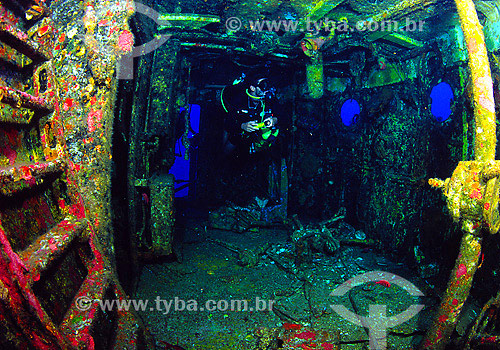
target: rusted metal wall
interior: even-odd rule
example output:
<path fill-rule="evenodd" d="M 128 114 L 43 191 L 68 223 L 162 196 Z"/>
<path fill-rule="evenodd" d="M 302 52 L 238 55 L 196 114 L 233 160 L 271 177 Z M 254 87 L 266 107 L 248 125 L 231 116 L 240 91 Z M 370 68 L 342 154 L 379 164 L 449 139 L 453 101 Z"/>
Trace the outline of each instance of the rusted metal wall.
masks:
<path fill-rule="evenodd" d="M 380 247 L 411 259 L 415 248 L 423 248 L 427 257 L 425 263 L 430 263 L 432 254 L 437 254 L 438 242 L 448 238 L 456 232 L 447 217 L 436 213 L 434 207 L 444 204 L 426 183 L 426 178 L 435 174 L 446 175 L 463 156 L 462 143 L 465 136 L 465 154 L 469 152 L 463 126 L 471 122 L 471 118 L 462 119 L 462 113 L 466 113 L 467 104 L 461 83 L 465 79 L 456 65 L 445 70 L 439 62 L 429 63 L 429 54 L 412 59 L 420 67 L 418 76 L 404 82 L 372 87 L 353 84 L 351 88 L 341 92 L 328 92 L 326 99 L 316 103 L 307 101 L 297 104 L 297 128 L 294 139 L 292 182 L 290 205 L 292 212 L 299 212 L 311 217 L 328 218 L 342 206 L 347 207 L 347 221 L 377 241 Z M 439 122 L 431 115 L 430 91 L 439 79 L 448 82 L 454 91 L 453 115 L 447 122 Z M 340 112 L 343 103 L 352 97 L 360 103 L 361 111 L 356 124 L 348 127 L 341 123 Z M 361 82 L 365 81 L 372 70 L 380 70 L 372 65 L 361 75 Z M 443 237 L 435 237 L 435 226 L 444 227 Z"/>
<path fill-rule="evenodd" d="M 98 237 L 108 256 L 113 259 L 113 239 L 111 221 L 110 190 L 111 164 L 111 140 L 113 129 L 113 113 L 117 82 L 117 68 L 121 55 L 133 49 L 133 36 L 129 29 L 127 21 L 134 11 L 133 1 L 120 1 L 116 2 L 87 0 L 88 1 L 53 1 L 51 5 L 54 20 L 58 25 L 55 35 L 56 44 L 54 48 L 54 68 L 61 93 L 59 97 L 61 118 L 66 134 L 66 141 L 73 164 L 71 169 L 77 185 L 81 190 L 87 210 L 87 216 L 98 233 Z"/>

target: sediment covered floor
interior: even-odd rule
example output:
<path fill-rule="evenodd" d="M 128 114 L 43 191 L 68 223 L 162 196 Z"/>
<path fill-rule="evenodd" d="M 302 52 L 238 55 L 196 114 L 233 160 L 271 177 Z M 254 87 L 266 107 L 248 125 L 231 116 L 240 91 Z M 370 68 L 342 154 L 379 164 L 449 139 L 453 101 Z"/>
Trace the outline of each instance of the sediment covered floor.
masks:
<path fill-rule="evenodd" d="M 389 330 L 387 338 L 387 349 L 412 349 L 420 340 L 430 321 L 437 299 L 434 292 L 408 268 L 399 263 L 395 263 L 367 248 L 347 246 L 343 247 L 333 256 L 318 253 L 313 256 L 313 263 L 300 269 L 294 267 L 294 250 L 286 230 L 267 228 L 241 234 L 228 231 L 208 229 L 204 224 L 194 223 L 187 226 L 182 250 L 182 262 L 146 265 L 143 269 L 135 299 L 149 300 L 149 310 L 140 313 L 146 325 L 155 337 L 159 348 L 169 348 L 168 344 L 176 344 L 187 350 L 214 349 L 266 349 L 269 343 L 265 338 L 281 337 L 284 341 L 279 341 L 283 349 L 335 349 L 328 344 L 340 344 L 340 349 L 368 349 L 368 335 L 364 328 L 346 321 L 333 311 L 330 305 L 341 304 L 351 311 L 367 316 L 369 305 L 378 304 L 387 305 L 387 316 L 395 316 L 414 304 L 426 304 L 425 309 L 409 321 Z M 421 298 L 412 297 L 396 284 L 370 282 L 355 288 L 342 297 L 331 297 L 330 292 L 352 277 L 374 270 L 385 271 L 401 276 L 417 286 L 426 296 Z M 220 305 L 223 309 L 226 301 L 242 299 L 248 300 L 248 307 L 254 307 L 256 298 L 267 301 L 274 300 L 273 310 L 255 311 L 175 311 L 176 297 L 178 308 L 182 308 L 182 300 L 193 305 L 195 299 L 201 309 L 207 300 L 222 301 Z M 213 240 L 225 242 L 241 248 L 256 249 L 268 243 L 272 245 L 253 268 L 238 266 L 238 254 L 214 242 Z M 168 314 L 162 301 L 156 303 L 157 297 L 167 301 L 173 300 L 171 309 Z"/>

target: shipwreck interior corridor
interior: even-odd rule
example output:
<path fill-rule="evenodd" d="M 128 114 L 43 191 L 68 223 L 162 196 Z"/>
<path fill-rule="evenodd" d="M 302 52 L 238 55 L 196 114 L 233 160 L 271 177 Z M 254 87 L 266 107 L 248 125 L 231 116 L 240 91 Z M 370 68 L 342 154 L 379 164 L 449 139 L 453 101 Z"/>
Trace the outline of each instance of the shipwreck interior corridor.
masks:
<path fill-rule="evenodd" d="M 168 41 L 152 53 L 135 59 L 134 80 L 120 81 L 115 111 L 113 194 L 117 269 L 123 285 L 128 287 L 134 300 L 148 300 L 151 305 L 139 313 L 160 348 L 211 349 L 263 349 L 298 348 L 323 349 L 368 349 L 377 341 L 392 349 L 413 349 L 425 342 L 432 328 L 461 244 L 462 230 L 446 213 L 446 199 L 427 182 L 431 178 L 448 178 L 458 162 L 474 159 L 474 101 L 465 55 L 452 54 L 440 40 L 422 47 L 390 44 L 337 46 L 328 41 L 321 53 L 309 53 L 307 39 L 296 37 L 301 49 L 288 51 L 281 46 L 270 46 L 265 33 L 237 39 L 215 35 L 211 24 L 190 34 L 171 28 Z M 249 90 L 254 78 L 266 78 L 272 112 L 280 132 L 275 142 L 264 150 L 250 151 L 244 147 L 228 150 L 224 144 L 232 105 L 225 99 L 235 87 L 243 86 L 243 109 L 252 108 Z M 487 235 L 470 298 L 466 302 L 449 338 L 455 348 L 467 339 L 483 305 L 496 294 L 498 244 Z M 371 338 L 369 329 L 334 310 L 331 305 L 343 305 L 359 315 L 370 315 L 370 304 L 387 304 L 387 317 L 395 317 L 415 305 L 424 305 L 414 318 L 390 328 L 384 340 Z M 146 21 L 137 15 L 130 23 L 139 44 L 153 38 Z M 348 280 L 356 286 L 340 296 L 331 293 Z M 246 308 L 235 310 L 233 303 L 245 301 Z M 366 283 L 353 283 L 358 276 L 364 276 Z M 419 295 L 409 293 L 410 285 L 419 290 Z M 498 72 L 498 65 L 491 64 L 491 72 Z M 127 193 L 122 187 L 127 177 Z M 252 50 L 240 50 L 245 44 Z"/>

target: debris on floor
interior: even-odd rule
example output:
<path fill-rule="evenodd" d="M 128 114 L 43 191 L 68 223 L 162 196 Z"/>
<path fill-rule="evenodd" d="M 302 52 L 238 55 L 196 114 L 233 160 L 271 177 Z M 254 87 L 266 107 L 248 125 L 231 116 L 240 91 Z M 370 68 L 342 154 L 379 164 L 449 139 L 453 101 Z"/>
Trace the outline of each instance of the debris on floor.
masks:
<path fill-rule="evenodd" d="M 183 262 L 148 265 L 144 269 L 135 299 L 153 300 L 157 298 L 173 304 L 172 308 L 145 312 L 141 315 L 160 345 L 171 344 L 187 350 L 218 349 L 251 350 L 300 349 L 367 349 L 370 339 L 368 330 L 347 320 L 333 310 L 332 305 L 343 305 L 349 310 L 360 315 L 369 315 L 370 305 L 386 305 L 387 317 L 398 315 L 412 305 L 426 305 L 416 317 L 387 330 L 388 349 L 413 349 L 421 339 L 431 319 L 433 307 L 438 302 L 434 291 L 414 271 L 376 252 L 373 240 L 343 221 L 343 214 L 341 210 L 333 219 L 305 227 L 296 219 L 296 231 L 283 226 L 263 226 L 257 231 L 245 231 L 238 233 L 228 230 L 208 228 L 198 222 L 188 223 L 183 247 L 184 257 Z M 382 279 L 357 286 L 341 297 L 332 296 L 332 292 L 347 281 L 367 272 L 381 269 L 395 275 L 402 276 L 423 291 L 424 296 L 414 297 L 398 285 Z M 199 308 L 195 311 L 173 310 L 175 305 L 195 300 Z M 307 242 L 308 248 L 307 259 L 298 258 L 297 242 Z M 224 308 L 208 311 L 201 306 L 207 301 L 215 301 Z M 246 302 L 247 309 L 232 309 L 227 305 L 236 300 Z M 324 248 L 330 238 L 338 242 L 337 246 L 329 251 Z M 314 241 L 314 235 L 324 239 L 323 246 L 318 246 Z M 264 302 L 268 308 L 260 309 L 255 301 Z M 205 234 L 200 240 L 200 232 Z"/>
<path fill-rule="evenodd" d="M 227 203 L 227 205 L 209 213 L 209 226 L 213 228 L 234 231 L 240 233 L 244 232 L 250 229 L 258 229 L 258 227 L 266 227 L 276 223 L 283 223 L 284 219 L 282 204 L 271 206 L 272 205 L 267 206 L 269 200 L 255 197 L 253 201 L 248 205 L 244 207 L 238 206 L 230 202 Z"/>

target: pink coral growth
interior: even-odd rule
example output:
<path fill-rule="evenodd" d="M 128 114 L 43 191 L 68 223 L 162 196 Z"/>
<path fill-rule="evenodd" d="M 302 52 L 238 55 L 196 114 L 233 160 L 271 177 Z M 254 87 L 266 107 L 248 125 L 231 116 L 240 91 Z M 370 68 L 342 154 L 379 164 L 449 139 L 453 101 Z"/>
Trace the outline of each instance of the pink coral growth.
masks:
<path fill-rule="evenodd" d="M 493 82 L 491 77 L 486 75 L 487 76 L 482 76 L 475 79 L 474 83 L 477 87 L 479 91 L 479 103 L 482 107 L 491 112 L 494 113 L 494 107 L 493 86 Z"/>
<path fill-rule="evenodd" d="M 122 31 L 118 38 L 118 45 L 119 49 L 123 52 L 128 52 L 132 51 L 134 40 L 133 34 L 129 31 L 127 30 L 123 30 L 125 31 Z"/>
<path fill-rule="evenodd" d="M 306 331 L 295 335 L 295 337 L 302 339 L 306 339 L 304 340 L 310 339 L 314 339 L 316 338 L 316 334 L 312 332 L 308 331 Z"/>
<path fill-rule="evenodd" d="M 87 119 L 88 128 L 89 132 L 94 132 L 97 128 L 101 128 L 102 126 L 101 122 L 103 115 L 103 114 L 102 110 L 94 110 L 92 109 L 89 113 Z"/>
<path fill-rule="evenodd" d="M 467 268 L 465 264 L 460 264 L 456 272 L 456 277 L 458 278 L 466 274 L 467 272 Z"/>
<path fill-rule="evenodd" d="M 64 111 L 67 111 L 74 106 L 75 102 L 74 100 L 70 98 L 66 98 L 64 101 L 63 107 Z"/>
<path fill-rule="evenodd" d="M 494 113 L 495 108 L 494 105 L 494 100 L 491 96 L 491 98 L 486 97 L 483 93 L 479 97 L 479 104 L 484 108 L 490 112 Z"/>
<path fill-rule="evenodd" d="M 88 128 L 89 132 L 94 132 L 95 130 L 95 123 L 93 118 L 93 114 L 92 112 L 88 114 L 87 120 Z"/>
<path fill-rule="evenodd" d="M 471 38 L 467 44 L 467 46 L 469 53 L 474 53 L 478 50 L 478 46 L 475 38 Z"/>

